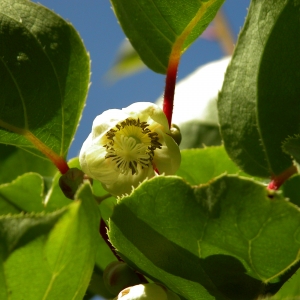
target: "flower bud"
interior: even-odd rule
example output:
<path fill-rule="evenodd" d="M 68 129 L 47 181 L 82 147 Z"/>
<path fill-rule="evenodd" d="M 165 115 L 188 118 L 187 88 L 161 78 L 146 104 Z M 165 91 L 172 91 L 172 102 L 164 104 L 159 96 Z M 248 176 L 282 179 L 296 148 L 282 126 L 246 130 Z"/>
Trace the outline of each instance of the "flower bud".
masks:
<path fill-rule="evenodd" d="M 177 125 L 173 124 L 172 123 L 170 130 L 171 132 L 170 136 L 171 134 L 171 136 L 177 144 L 179 146 L 181 142 L 182 138 L 181 132 L 179 127 Z"/>
<path fill-rule="evenodd" d="M 59 181 L 59 185 L 62 191 L 66 197 L 70 199 L 74 199 L 74 197 L 79 186 L 83 183 L 85 179 L 85 175 L 82 171 L 77 168 L 70 168 L 67 172 L 60 177 Z"/>
<path fill-rule="evenodd" d="M 104 283 L 109 292 L 113 295 L 117 295 L 120 291 L 130 286 L 135 285 L 140 283 L 140 280 L 138 276 L 126 263 L 117 261 L 115 261 L 111 263 L 105 268 L 103 275 Z"/>
<path fill-rule="evenodd" d="M 146 284 L 140 284 L 135 286 L 129 287 L 120 292 L 119 295 L 113 300 L 180 300 L 179 296 L 178 296 L 174 293 L 172 291 L 168 290 L 163 286 L 159 284 L 153 283 L 150 283 Z"/>

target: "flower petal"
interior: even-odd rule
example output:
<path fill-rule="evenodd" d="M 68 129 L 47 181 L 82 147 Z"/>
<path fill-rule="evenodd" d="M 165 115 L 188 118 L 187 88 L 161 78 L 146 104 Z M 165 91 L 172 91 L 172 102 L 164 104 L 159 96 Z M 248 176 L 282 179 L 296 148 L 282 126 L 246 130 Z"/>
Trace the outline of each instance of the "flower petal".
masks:
<path fill-rule="evenodd" d="M 155 174 L 155 173 L 152 166 L 142 169 L 139 165 L 138 168 L 138 174 L 131 175 L 127 174 L 127 175 L 123 174 L 119 174 L 118 178 L 117 182 L 116 180 L 113 184 L 106 184 L 102 181 L 103 188 L 113 195 L 119 196 L 132 193 L 131 192 L 133 187 L 136 187 L 147 178 L 152 178 Z"/>
<path fill-rule="evenodd" d="M 113 165 L 110 160 L 106 159 L 105 160 L 106 150 L 103 146 L 94 145 L 90 145 L 90 146 L 80 153 L 80 164 L 84 172 L 90 177 L 98 180 L 105 184 L 112 184 L 118 180 L 119 173 L 114 169 Z"/>
<path fill-rule="evenodd" d="M 156 149 L 153 161 L 155 165 L 155 166 L 160 173 L 160 174 L 164 173 L 166 175 L 173 175 L 178 169 L 180 165 L 181 161 L 181 156 L 179 148 L 175 141 L 169 135 L 162 132 L 161 134 L 164 140 L 164 145 L 163 143 L 162 149 Z"/>
<path fill-rule="evenodd" d="M 128 115 L 121 110 L 117 109 L 111 109 L 104 112 L 100 115 L 96 117 L 93 123 L 92 129 L 93 139 L 98 138 L 100 139 L 104 133 L 105 134 L 111 128 L 115 126 L 118 122 L 125 120 L 128 116 Z"/>
<path fill-rule="evenodd" d="M 121 109 L 130 116 L 134 118 L 138 118 L 142 121 L 144 121 L 150 123 L 149 120 L 150 119 L 156 122 L 161 125 L 166 132 L 168 132 L 169 128 L 167 119 L 164 113 L 160 107 L 150 102 L 138 102 L 131 105 L 126 108 Z"/>

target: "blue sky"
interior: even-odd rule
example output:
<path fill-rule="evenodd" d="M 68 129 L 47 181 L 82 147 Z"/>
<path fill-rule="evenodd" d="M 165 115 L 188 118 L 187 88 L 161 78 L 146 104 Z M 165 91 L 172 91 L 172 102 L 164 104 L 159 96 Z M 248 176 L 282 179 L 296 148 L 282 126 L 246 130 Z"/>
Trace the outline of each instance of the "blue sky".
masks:
<path fill-rule="evenodd" d="M 82 144 L 90 132 L 94 118 L 105 110 L 112 108 L 120 108 L 125 107 L 134 102 L 143 101 L 149 101 L 153 102 L 163 93 L 165 76 L 163 75 L 154 73 L 149 69 L 135 75 L 121 79 L 113 84 L 106 81 L 105 76 L 112 65 L 117 51 L 125 36 L 121 29 L 111 8 L 111 3 L 107 0 L 39 0 L 38 2 L 54 11 L 66 20 L 70 21 L 80 34 L 89 53 L 92 61 L 92 72 L 91 85 L 86 105 L 80 125 L 69 153 L 70 158 L 78 155 Z M 224 54 L 219 44 L 216 42 L 203 39 L 198 39 L 185 53 L 182 57 L 178 75 L 178 80 L 185 77 L 199 66 L 211 61 L 221 58 Z M 223 6 L 223 11 L 226 16 L 231 29 L 236 39 L 245 19 L 250 0 L 227 0 Z"/>

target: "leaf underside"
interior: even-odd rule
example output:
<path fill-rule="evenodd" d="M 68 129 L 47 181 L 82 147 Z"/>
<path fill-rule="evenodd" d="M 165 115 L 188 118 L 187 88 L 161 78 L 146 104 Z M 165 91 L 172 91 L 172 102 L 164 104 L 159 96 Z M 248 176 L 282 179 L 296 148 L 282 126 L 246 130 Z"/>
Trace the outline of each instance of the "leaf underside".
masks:
<path fill-rule="evenodd" d="M 167 70 L 168 64 L 172 50 L 179 42 L 182 46 L 180 51 L 186 50 L 205 29 L 213 19 L 224 0 L 218 0 L 200 1 L 196 0 L 184 1 L 163 0 L 146 1 L 128 0 L 125 2 L 121 0 L 111 0 L 116 15 L 127 37 L 145 64 L 151 69 L 156 72 L 165 74 Z M 181 38 L 184 40 L 182 44 Z"/>

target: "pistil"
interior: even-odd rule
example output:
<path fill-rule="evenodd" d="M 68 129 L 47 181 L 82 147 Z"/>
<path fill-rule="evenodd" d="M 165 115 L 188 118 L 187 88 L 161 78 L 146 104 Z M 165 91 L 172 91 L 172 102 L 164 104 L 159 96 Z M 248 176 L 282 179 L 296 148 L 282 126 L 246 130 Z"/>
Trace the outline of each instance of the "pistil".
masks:
<path fill-rule="evenodd" d="M 127 119 L 119 123 L 113 128 L 108 131 L 106 135 L 108 142 L 105 146 L 107 153 L 105 157 L 106 159 L 110 159 L 115 165 L 116 170 L 119 170 L 123 174 L 127 174 L 130 169 L 132 174 L 138 174 L 138 165 L 143 169 L 149 167 L 152 163 L 156 148 L 161 149 L 161 144 L 159 141 L 159 137 L 157 133 L 152 131 L 148 128 L 149 124 L 142 122 L 138 119 L 127 118 Z"/>

